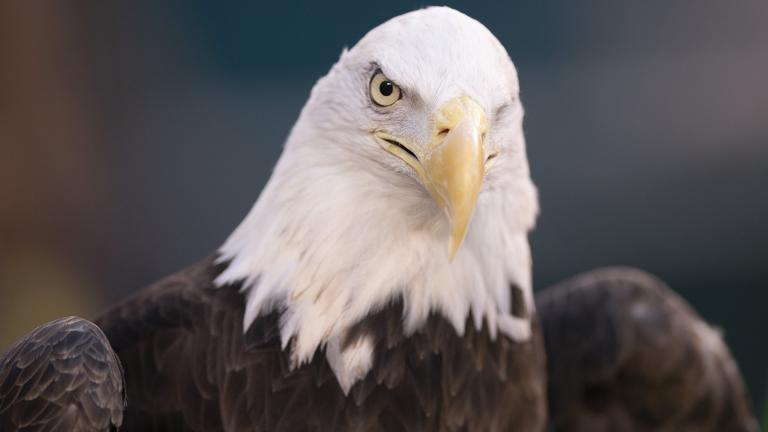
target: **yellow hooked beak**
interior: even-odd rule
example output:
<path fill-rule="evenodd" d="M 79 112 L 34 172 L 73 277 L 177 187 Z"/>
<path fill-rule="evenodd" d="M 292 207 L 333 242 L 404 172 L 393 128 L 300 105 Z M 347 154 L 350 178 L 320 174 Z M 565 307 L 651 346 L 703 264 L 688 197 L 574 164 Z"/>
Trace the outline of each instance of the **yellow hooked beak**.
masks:
<path fill-rule="evenodd" d="M 449 258 L 452 260 L 463 240 L 472 217 L 484 176 L 485 158 L 483 144 L 487 123 L 484 111 L 475 101 L 468 97 L 462 96 L 449 101 L 436 113 L 431 142 L 427 145 L 412 145 L 378 130 L 375 135 L 384 148 L 405 161 L 419 174 L 424 185 L 438 205 L 445 210 L 451 225 L 451 233 L 449 245 Z"/>

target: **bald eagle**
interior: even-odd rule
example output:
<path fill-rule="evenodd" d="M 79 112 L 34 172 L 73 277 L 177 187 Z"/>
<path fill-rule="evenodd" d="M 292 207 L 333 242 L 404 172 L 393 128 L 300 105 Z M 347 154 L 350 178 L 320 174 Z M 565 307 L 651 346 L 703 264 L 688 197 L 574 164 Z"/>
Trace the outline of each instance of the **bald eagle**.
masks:
<path fill-rule="evenodd" d="M 482 24 L 452 9 L 437 6 L 399 16 L 370 31 L 317 82 L 288 138 L 272 176 L 247 217 L 217 251 L 192 266 L 142 290 L 91 322 L 76 318 L 61 319 L 40 327 L 14 345 L 0 363 L 0 426 L 1 430 L 250 431 L 429 431 L 436 430 L 505 431 L 581 430 L 586 431 L 649 430 L 750 431 L 756 428 L 739 372 L 720 336 L 657 279 L 633 269 L 609 269 L 593 272 L 533 296 L 528 236 L 538 213 L 537 193 L 528 171 L 517 72 L 503 46 Z"/>

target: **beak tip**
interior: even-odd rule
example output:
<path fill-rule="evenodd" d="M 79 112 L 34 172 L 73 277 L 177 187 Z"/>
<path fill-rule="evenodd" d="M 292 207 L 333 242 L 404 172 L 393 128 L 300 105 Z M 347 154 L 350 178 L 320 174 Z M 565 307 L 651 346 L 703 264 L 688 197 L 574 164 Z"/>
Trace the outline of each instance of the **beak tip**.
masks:
<path fill-rule="evenodd" d="M 462 239 L 454 236 L 453 235 L 450 239 L 449 250 L 448 259 L 449 257 L 449 262 L 453 262 L 455 257 L 462 242 Z"/>

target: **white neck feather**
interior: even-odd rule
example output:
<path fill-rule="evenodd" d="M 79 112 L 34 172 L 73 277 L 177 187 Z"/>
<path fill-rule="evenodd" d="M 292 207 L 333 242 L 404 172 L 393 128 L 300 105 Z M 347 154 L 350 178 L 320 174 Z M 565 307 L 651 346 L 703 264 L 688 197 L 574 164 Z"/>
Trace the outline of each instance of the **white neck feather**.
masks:
<path fill-rule="evenodd" d="M 515 284 L 523 291 L 527 309 L 532 311 L 531 261 L 527 232 L 532 228 L 537 210 L 536 192 L 527 175 L 482 192 L 466 238 L 452 263 L 448 258 L 448 220 L 414 179 L 399 173 L 392 175 L 385 166 L 364 170 L 369 164 L 346 164 L 328 163 L 330 150 L 315 150 L 324 146 L 293 145 L 296 140 L 322 139 L 322 134 L 303 134 L 300 119 L 269 182 L 249 214 L 220 250 L 221 260 L 231 262 L 216 281 L 219 286 L 242 281 L 247 297 L 244 330 L 256 319 L 276 309 L 281 311 L 281 336 L 283 347 L 294 338 L 292 357 L 295 366 L 308 361 L 317 349 L 342 337 L 347 329 L 362 318 L 397 299 L 402 299 L 404 307 L 404 327 L 408 333 L 419 328 L 431 312 L 442 314 L 462 335 L 467 316 L 472 312 L 477 328 L 485 318 L 494 336 L 496 328 L 516 339 L 526 339 L 530 330 L 529 323 L 511 316 L 510 284 Z M 357 372 L 346 387 L 362 376 Z"/>
<path fill-rule="evenodd" d="M 215 282 L 219 285 L 241 283 L 247 298 L 243 329 L 273 310 L 280 311 L 281 341 L 284 348 L 293 340 L 291 356 L 294 368 L 310 360 L 316 351 L 323 348 L 344 392 L 366 374 L 372 363 L 372 344 L 365 339 L 340 352 L 340 342 L 349 328 L 368 315 L 399 299 L 403 303 L 405 333 L 416 331 L 433 312 L 446 318 L 461 336 L 470 312 L 478 329 L 486 319 L 494 339 L 498 331 L 518 340 L 530 337 L 530 321 L 512 316 L 510 284 L 521 288 L 526 309 L 532 312 L 531 261 L 527 232 L 533 227 L 538 210 L 536 191 L 530 179 L 522 129 L 522 107 L 517 98 L 517 73 L 499 43 L 477 22 L 448 8 L 431 8 L 400 17 L 370 33 L 355 49 L 345 53 L 329 74 L 318 82 L 291 134 L 271 178 L 250 213 L 220 249 L 221 260 L 230 264 Z M 369 82 L 359 73 L 376 55 L 390 65 L 405 64 L 397 74 L 414 89 L 420 83 L 428 95 L 452 95 L 468 91 L 489 108 L 506 101 L 509 109 L 505 115 L 496 119 L 485 143 L 500 150 L 486 174 L 469 231 L 452 262 L 448 257 L 449 226 L 447 218 L 414 175 L 409 175 L 371 140 L 368 99 L 359 95 Z M 419 65 L 425 53 L 435 52 L 434 64 L 463 56 L 476 56 L 457 63 L 469 65 L 450 82 L 470 82 L 477 87 L 450 89 L 441 68 L 405 67 L 410 62 Z M 390 118 L 413 132 L 423 125 L 417 109 L 440 105 L 437 100 L 424 99 L 410 116 Z M 372 41 L 399 37 L 404 26 L 413 26 L 411 39 L 425 46 L 394 43 L 384 44 Z M 423 31 L 416 20 L 424 18 L 432 25 L 446 26 L 446 31 Z M 430 34 L 457 35 L 457 29 L 463 31 L 455 41 L 430 40 Z"/>

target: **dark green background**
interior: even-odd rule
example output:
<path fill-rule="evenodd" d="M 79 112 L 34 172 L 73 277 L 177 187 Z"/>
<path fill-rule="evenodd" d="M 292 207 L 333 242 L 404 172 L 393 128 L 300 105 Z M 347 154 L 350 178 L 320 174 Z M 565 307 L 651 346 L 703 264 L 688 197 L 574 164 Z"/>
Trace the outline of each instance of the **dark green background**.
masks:
<path fill-rule="evenodd" d="M 693 304 L 707 320 L 721 327 L 745 375 L 756 403 L 762 404 L 768 369 L 768 353 L 762 332 L 766 327 L 768 259 L 768 3 L 755 1 L 562 2 L 454 2 L 450 4 L 487 25 L 506 47 L 519 70 L 532 175 L 541 192 L 542 214 L 532 238 L 537 289 L 581 271 L 605 265 L 633 265 L 656 273 Z M 35 240 L 47 258 L 72 271 L 87 289 L 78 296 L 99 298 L 96 305 L 49 308 L 38 320 L 62 313 L 93 314 L 104 305 L 214 250 L 247 212 L 268 177 L 284 140 L 315 80 L 326 72 L 344 47 L 353 45 L 366 31 L 390 17 L 425 5 L 408 1 L 268 4 L 195 1 L 168 4 L 155 2 L 74 2 L 53 12 L 66 24 L 49 33 L 51 38 L 67 36 L 67 49 L 39 54 L 62 58 L 72 101 L 87 100 L 83 113 L 89 132 L 80 171 L 89 175 L 75 194 L 82 199 L 75 210 L 47 205 L 65 192 L 55 188 L 69 173 L 37 169 L 33 162 L 9 181 L 23 182 L 30 175 L 51 177 L 49 192 L 24 198 L 14 209 L 30 201 L 52 217 L 44 238 Z M 4 252 L 8 263 L 40 231 L 19 217 L 1 227 L 12 240 Z M 22 275 L 0 288 L 0 294 L 10 300 L 33 285 Z M 6 343 L 30 329 L 27 323 L 7 329 Z M 25 152 L 22 139 L 1 144 Z M 34 124 L 44 130 L 46 116 Z M 40 294 L 39 305 L 50 299 Z"/>

